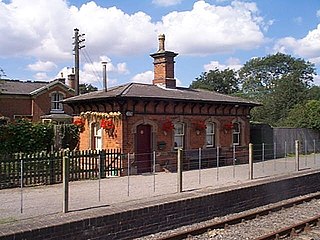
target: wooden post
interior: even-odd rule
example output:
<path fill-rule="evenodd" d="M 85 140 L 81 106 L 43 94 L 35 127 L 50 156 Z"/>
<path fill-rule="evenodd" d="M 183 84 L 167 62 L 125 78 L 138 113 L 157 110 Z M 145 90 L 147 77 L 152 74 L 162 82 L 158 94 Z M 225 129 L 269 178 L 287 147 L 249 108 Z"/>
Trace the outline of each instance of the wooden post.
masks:
<path fill-rule="evenodd" d="M 253 178 L 253 145 L 251 142 L 249 145 L 249 180 L 252 180 Z"/>
<path fill-rule="evenodd" d="M 299 140 L 296 140 L 295 143 L 295 170 L 298 171 L 299 171 Z"/>
<path fill-rule="evenodd" d="M 63 160 L 63 213 L 67 213 L 69 209 L 68 210 L 69 206 L 68 204 L 69 196 L 69 184 L 68 186 L 69 180 L 69 151 L 65 151 L 64 153 Z"/>
<path fill-rule="evenodd" d="M 182 150 L 183 149 L 179 148 L 177 154 L 177 191 L 178 193 L 182 192 Z"/>

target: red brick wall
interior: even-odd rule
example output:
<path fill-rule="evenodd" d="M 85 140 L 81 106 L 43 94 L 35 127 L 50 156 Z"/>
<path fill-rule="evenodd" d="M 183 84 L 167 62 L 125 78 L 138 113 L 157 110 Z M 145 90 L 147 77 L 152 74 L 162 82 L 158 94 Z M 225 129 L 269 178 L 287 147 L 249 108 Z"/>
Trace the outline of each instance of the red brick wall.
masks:
<path fill-rule="evenodd" d="M 15 114 L 16 115 L 32 115 L 31 110 L 31 100 L 29 96 L 6 95 L 2 95 L 1 97 L 0 95 L 0 114 L 11 119 L 13 119 Z"/>
<path fill-rule="evenodd" d="M 63 98 L 67 98 L 72 96 L 74 95 L 64 89 L 60 86 L 55 86 L 55 87 L 50 89 L 50 90 L 38 95 L 32 100 L 33 116 L 33 121 L 40 121 L 42 115 L 46 115 L 50 114 L 51 108 L 51 98 L 50 94 L 57 91 L 65 94 L 66 96 Z M 63 109 L 65 113 L 70 115 L 73 113 L 72 109 L 68 106 L 67 105 L 63 105 Z"/>
<path fill-rule="evenodd" d="M 161 151 L 172 151 L 174 148 L 173 144 L 174 135 L 174 131 L 167 131 L 165 134 L 162 128 L 162 123 L 166 121 L 166 116 L 145 116 L 138 115 L 131 117 L 123 117 L 122 121 L 116 127 L 114 136 L 109 136 L 105 130 L 103 134 L 103 148 L 109 149 L 120 148 L 125 152 L 135 152 L 135 128 L 137 123 L 141 122 L 141 123 L 145 122 L 147 124 L 152 123 L 157 127 L 157 131 L 154 132 L 154 149 L 157 150 L 157 143 L 163 141 L 167 143 L 166 148 Z M 205 147 L 206 142 L 206 134 L 205 130 L 201 130 L 199 136 L 194 126 L 194 122 L 215 120 L 216 125 L 216 144 L 223 147 L 230 147 L 232 144 L 232 130 L 226 130 L 224 125 L 235 120 L 235 117 L 226 117 L 222 116 L 211 118 L 213 117 L 199 116 L 184 116 L 174 115 L 170 117 L 173 123 L 180 121 L 185 123 L 185 149 L 192 149 L 201 148 Z M 85 130 L 80 137 L 80 149 L 83 150 L 92 148 L 91 143 L 92 135 L 89 123 L 86 120 Z M 241 141 L 241 145 L 244 146 L 249 144 L 249 124 L 247 120 L 239 116 L 237 120 L 242 122 L 242 126 L 241 133 L 242 137 Z"/>
<path fill-rule="evenodd" d="M 42 115 L 50 114 L 51 108 L 51 100 L 50 93 L 57 91 L 64 93 L 66 96 L 65 98 L 73 96 L 73 94 L 67 91 L 60 86 L 55 86 L 49 90 L 34 96 L 34 97 L 26 95 L 21 96 L 17 95 L 0 95 L 0 113 L 4 116 L 8 117 L 13 120 L 15 115 L 32 115 L 32 121 L 40 121 Z M 64 112 L 71 115 L 73 112 L 72 108 L 64 104 Z"/>

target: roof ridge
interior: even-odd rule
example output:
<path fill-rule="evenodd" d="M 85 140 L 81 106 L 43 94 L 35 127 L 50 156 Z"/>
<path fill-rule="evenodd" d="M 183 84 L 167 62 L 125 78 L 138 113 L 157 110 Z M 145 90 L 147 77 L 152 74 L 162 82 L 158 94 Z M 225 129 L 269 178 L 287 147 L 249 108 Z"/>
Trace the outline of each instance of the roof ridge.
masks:
<path fill-rule="evenodd" d="M 125 92 L 126 94 L 134 83 L 132 82 L 129 83 L 124 85 L 123 84 L 124 88 L 118 95 L 118 96 L 125 95 Z"/>

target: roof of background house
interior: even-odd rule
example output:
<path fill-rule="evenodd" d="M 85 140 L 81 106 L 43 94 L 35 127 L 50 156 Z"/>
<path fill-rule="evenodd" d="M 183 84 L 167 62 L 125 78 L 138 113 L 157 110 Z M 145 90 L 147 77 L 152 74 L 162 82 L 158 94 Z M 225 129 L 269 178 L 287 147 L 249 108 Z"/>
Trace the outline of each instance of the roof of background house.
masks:
<path fill-rule="evenodd" d="M 129 83 L 111 88 L 106 91 L 101 90 L 69 98 L 63 101 L 66 103 L 84 102 L 88 102 L 106 100 L 112 98 L 117 98 L 121 97 L 126 98 L 140 98 L 163 99 L 187 101 L 195 101 L 212 102 L 232 104 L 241 104 L 255 106 L 260 105 L 259 103 L 248 100 L 241 98 L 228 95 L 222 94 L 212 91 L 197 89 L 193 89 L 181 87 L 171 88 L 166 88 L 156 85 L 151 84 L 133 83 Z"/>
<path fill-rule="evenodd" d="M 68 88 L 70 88 L 68 86 L 63 83 L 58 79 L 56 79 L 50 82 L 40 81 L 25 81 L 15 80 L 1 79 L 0 82 L 0 94 L 5 94 L 26 95 L 33 95 L 38 93 L 58 83 L 64 84 L 62 85 Z"/>

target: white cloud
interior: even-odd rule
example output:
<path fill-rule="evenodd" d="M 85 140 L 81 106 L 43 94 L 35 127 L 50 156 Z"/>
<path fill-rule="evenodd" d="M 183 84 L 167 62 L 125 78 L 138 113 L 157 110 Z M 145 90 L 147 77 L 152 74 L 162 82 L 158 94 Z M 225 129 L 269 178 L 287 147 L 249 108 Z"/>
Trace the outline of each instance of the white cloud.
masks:
<path fill-rule="evenodd" d="M 217 69 L 221 70 L 224 70 L 228 68 L 230 69 L 239 70 L 243 65 L 241 64 L 239 59 L 235 58 L 229 58 L 226 62 L 226 64 L 222 64 L 217 61 L 212 61 L 208 64 L 205 64 L 204 67 L 205 72 L 209 72 L 207 71 Z"/>
<path fill-rule="evenodd" d="M 315 75 L 313 76 L 314 78 L 314 82 L 313 83 L 318 86 L 320 86 L 320 76 L 319 75 Z"/>
<path fill-rule="evenodd" d="M 152 3 L 160 6 L 166 6 L 164 7 L 176 5 L 181 3 L 183 1 L 181 0 L 153 0 Z"/>
<path fill-rule="evenodd" d="M 46 73 L 44 72 L 39 72 L 35 74 L 34 77 L 36 80 L 48 80 L 48 77 Z"/>
<path fill-rule="evenodd" d="M 279 39 L 276 43 L 273 49 L 277 52 L 282 52 L 287 54 L 292 53 L 301 57 L 310 59 L 311 60 L 318 60 L 320 53 L 320 46 L 319 42 L 320 36 L 320 23 L 315 30 L 309 31 L 309 32 L 304 38 L 298 39 L 291 37 L 287 37 Z"/>
<path fill-rule="evenodd" d="M 227 6 L 215 6 L 200 0 L 195 2 L 191 11 L 177 12 L 171 12 L 162 18 L 162 23 L 158 23 L 158 28 L 168 36 L 168 48 L 186 54 L 208 54 L 220 52 L 229 52 L 238 49 L 252 49 L 257 47 L 264 42 L 264 36 L 261 29 L 267 25 L 259 15 L 259 12 L 255 3 L 247 3 L 235 1 Z"/>
<path fill-rule="evenodd" d="M 156 34 L 162 32 L 167 34 L 168 47 L 181 53 L 196 54 L 206 54 L 231 51 L 237 49 L 251 49 L 257 47 L 265 40 L 261 28 L 272 23 L 265 24 L 260 16 L 256 4 L 235 1 L 226 6 L 219 6 L 211 5 L 202 0 L 195 2 L 192 10 L 179 12 L 175 11 L 165 15 L 160 22 L 153 22 L 150 16 L 142 12 L 128 14 L 115 7 L 105 8 L 99 6 L 93 1 L 84 4 L 79 8 L 70 5 L 64 0 L 53 0 L 49 1 L 37 0 L 13 0 L 9 3 L 0 2 L 0 31 L 6 33 L 6 37 L 0 39 L 0 55 L 5 56 L 32 56 L 45 61 L 72 60 L 72 44 L 73 29 L 76 27 L 80 29 L 80 33 L 85 33 L 85 40 L 86 49 L 92 57 L 96 58 L 106 53 L 126 56 L 139 53 L 150 53 L 156 46 Z M 170 0 L 167 4 L 180 2 Z"/>
<path fill-rule="evenodd" d="M 41 61 L 37 61 L 37 62 L 33 64 L 29 64 L 28 66 L 28 70 L 29 69 L 33 71 L 42 71 L 44 72 L 53 70 L 58 67 L 57 66 L 56 64 L 50 61 L 44 61 L 46 62 Z"/>
<path fill-rule="evenodd" d="M 152 83 L 152 82 L 154 75 L 153 71 L 145 71 L 147 72 L 140 73 L 135 75 L 131 80 L 132 82 L 143 83 L 148 83 L 148 84 Z"/>

